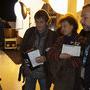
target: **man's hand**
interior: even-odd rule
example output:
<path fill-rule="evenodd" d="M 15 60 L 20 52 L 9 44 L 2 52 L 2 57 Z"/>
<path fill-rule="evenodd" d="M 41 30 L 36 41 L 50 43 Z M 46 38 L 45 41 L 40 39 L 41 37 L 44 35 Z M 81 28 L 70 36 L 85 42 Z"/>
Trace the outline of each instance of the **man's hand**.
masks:
<path fill-rule="evenodd" d="M 71 55 L 64 53 L 63 53 L 59 55 L 59 58 L 62 59 L 67 59 L 71 58 Z"/>
<path fill-rule="evenodd" d="M 42 63 L 46 61 L 46 57 L 44 56 L 39 56 L 41 57 L 37 57 L 36 60 L 37 63 Z"/>

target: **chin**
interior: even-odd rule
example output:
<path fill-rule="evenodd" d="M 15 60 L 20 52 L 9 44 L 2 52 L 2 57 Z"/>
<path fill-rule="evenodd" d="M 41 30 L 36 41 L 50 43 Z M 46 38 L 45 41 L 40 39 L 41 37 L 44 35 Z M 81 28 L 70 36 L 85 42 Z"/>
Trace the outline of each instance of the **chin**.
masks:
<path fill-rule="evenodd" d="M 42 31 L 40 30 L 42 29 L 37 27 L 38 31 Z"/>
<path fill-rule="evenodd" d="M 38 29 L 39 33 L 40 32 L 44 31 L 42 29 Z"/>

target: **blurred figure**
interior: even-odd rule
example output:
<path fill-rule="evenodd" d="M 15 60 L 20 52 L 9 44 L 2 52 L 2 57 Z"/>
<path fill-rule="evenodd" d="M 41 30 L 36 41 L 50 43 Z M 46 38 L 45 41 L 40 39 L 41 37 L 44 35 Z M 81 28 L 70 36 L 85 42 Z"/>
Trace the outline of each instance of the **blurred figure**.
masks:
<path fill-rule="evenodd" d="M 61 25 L 61 31 L 63 31 L 63 36 L 58 38 L 55 44 L 48 52 L 47 59 L 48 57 L 50 68 L 49 68 L 50 70 L 52 75 L 51 77 L 53 78 L 54 86 L 54 90 L 81 90 L 80 85 L 80 78 L 81 62 L 81 57 L 79 56 L 73 56 L 69 54 L 65 53 L 60 53 L 62 52 L 62 48 L 63 44 L 70 45 L 80 45 L 80 42 L 78 42 L 78 33 L 77 35 L 78 24 L 76 20 L 75 21 L 74 17 L 70 16 L 66 16 L 65 18 L 61 19 L 60 23 Z"/>
<path fill-rule="evenodd" d="M 4 20 L 0 18 L 0 49 L 3 49 L 4 47 L 4 29 L 7 28 L 11 28 L 11 27 L 8 22 L 7 22 Z"/>
<path fill-rule="evenodd" d="M 81 13 L 81 23 L 83 27 L 83 29 L 80 33 L 80 35 L 82 39 L 82 43 L 84 46 L 83 45 L 84 49 L 83 58 L 83 63 L 85 70 L 84 78 L 84 82 L 85 90 L 89 90 L 90 86 L 90 4 L 88 4 L 84 6 Z"/>

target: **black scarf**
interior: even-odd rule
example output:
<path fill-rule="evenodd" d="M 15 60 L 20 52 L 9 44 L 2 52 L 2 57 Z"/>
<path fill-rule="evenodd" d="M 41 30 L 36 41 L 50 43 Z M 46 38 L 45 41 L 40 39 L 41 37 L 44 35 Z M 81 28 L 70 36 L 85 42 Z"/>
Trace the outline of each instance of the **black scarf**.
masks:
<path fill-rule="evenodd" d="M 73 34 L 70 36 L 64 36 L 64 44 L 73 45 L 77 40 L 77 35 Z"/>
<path fill-rule="evenodd" d="M 40 50 L 40 54 L 43 55 L 44 55 L 44 51 L 45 41 L 47 37 L 48 29 L 44 31 L 45 32 L 40 33 L 36 30 L 35 34 L 36 36 L 36 41 L 35 39 L 34 47 L 35 49 L 39 49 Z"/>

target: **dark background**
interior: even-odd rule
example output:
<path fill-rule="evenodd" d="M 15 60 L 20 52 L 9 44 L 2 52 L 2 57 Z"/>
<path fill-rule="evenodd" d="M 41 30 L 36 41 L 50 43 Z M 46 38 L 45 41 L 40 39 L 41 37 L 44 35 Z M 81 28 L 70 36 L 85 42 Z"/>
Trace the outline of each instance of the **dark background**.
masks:
<path fill-rule="evenodd" d="M 16 17 L 15 18 L 14 7 L 16 1 L 17 3 L 17 0 L 0 0 L 0 17 L 5 20 L 8 21 L 15 21 Z"/>

